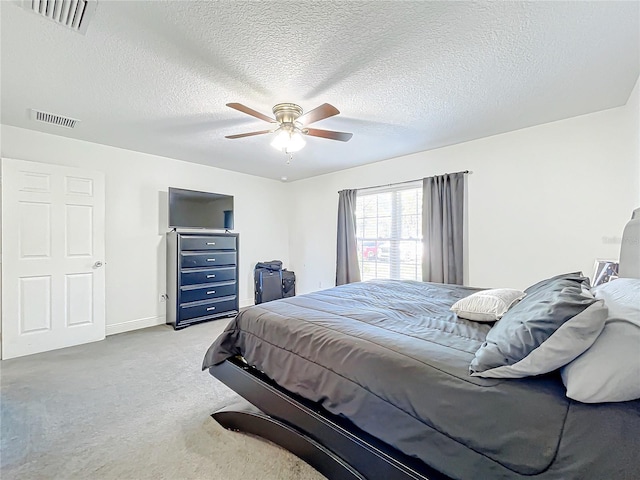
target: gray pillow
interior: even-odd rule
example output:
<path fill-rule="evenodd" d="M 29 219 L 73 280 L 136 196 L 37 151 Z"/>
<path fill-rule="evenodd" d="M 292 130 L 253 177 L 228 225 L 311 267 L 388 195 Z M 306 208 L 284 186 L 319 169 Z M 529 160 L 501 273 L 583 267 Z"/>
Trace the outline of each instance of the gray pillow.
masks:
<path fill-rule="evenodd" d="M 585 279 L 589 283 L 589 279 L 583 276 L 582 272 L 573 272 L 562 274 L 542 280 L 526 289 L 525 292 L 528 296 L 542 289 L 549 288 L 547 287 L 552 286 L 565 279 L 578 281 L 582 283 Z"/>
<path fill-rule="evenodd" d="M 607 312 L 602 302 L 598 302 L 589 291 L 589 279 L 578 273 L 557 276 L 534 285 L 526 290 L 527 296 L 507 312 L 502 318 L 489 332 L 485 342 L 477 352 L 470 366 L 470 373 L 475 376 L 500 377 L 520 377 L 545 373 L 561 367 L 582 353 L 593 343 L 603 328 Z M 558 330 L 558 334 L 551 342 L 547 342 L 555 334 Z M 566 322 L 573 321 L 560 330 Z"/>

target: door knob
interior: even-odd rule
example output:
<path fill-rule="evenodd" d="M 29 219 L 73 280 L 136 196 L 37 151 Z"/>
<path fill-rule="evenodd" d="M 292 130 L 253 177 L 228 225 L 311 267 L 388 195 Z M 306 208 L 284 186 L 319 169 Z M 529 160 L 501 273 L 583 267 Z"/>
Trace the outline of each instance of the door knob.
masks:
<path fill-rule="evenodd" d="M 93 268 L 97 269 L 98 268 L 102 267 L 103 266 L 103 262 L 100 261 L 96 261 L 93 266 Z"/>

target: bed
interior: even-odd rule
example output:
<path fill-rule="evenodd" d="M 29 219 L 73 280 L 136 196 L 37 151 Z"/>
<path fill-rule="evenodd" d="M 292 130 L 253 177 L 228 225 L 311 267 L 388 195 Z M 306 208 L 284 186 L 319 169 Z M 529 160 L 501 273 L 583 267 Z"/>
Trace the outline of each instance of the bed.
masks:
<path fill-rule="evenodd" d="M 569 399 L 558 370 L 538 376 L 511 379 L 470 376 L 469 365 L 485 342 L 493 324 L 461 319 L 449 310 L 453 304 L 479 290 L 468 287 L 405 281 L 382 280 L 352 284 L 250 307 L 239 314 L 207 351 L 202 367 L 236 391 L 251 404 L 233 405 L 212 415 L 225 427 L 260 435 L 294 452 L 331 479 L 452 479 L 503 478 L 569 479 L 638 478 L 640 470 L 640 401 L 586 404 Z M 620 270 L 638 278 L 637 218 L 625 232 Z"/>

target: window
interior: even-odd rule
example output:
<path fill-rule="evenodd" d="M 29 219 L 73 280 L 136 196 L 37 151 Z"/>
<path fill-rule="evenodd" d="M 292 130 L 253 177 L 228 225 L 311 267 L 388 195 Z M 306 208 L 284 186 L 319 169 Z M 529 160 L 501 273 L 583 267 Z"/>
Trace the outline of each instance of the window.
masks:
<path fill-rule="evenodd" d="M 406 184 L 373 190 L 363 190 L 358 193 L 356 208 L 356 231 L 358 246 L 358 254 L 362 280 L 382 278 L 422 280 L 422 183 L 419 181 Z"/>

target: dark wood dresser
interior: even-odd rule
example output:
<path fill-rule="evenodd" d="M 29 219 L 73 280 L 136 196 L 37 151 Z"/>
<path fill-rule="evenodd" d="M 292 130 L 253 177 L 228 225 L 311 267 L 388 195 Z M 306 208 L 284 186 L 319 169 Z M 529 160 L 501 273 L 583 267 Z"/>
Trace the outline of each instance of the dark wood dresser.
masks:
<path fill-rule="evenodd" d="M 167 323 L 178 329 L 197 323 L 222 317 L 236 315 L 239 310 L 238 285 L 238 234 L 228 233 L 184 233 L 173 230 L 167 234 Z"/>

